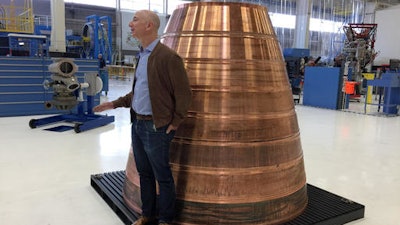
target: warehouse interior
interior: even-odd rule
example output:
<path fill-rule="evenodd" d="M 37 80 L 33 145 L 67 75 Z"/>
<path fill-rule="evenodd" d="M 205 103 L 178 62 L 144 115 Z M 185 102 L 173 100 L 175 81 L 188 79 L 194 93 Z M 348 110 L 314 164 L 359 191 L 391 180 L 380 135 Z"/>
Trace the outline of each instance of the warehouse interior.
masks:
<path fill-rule="evenodd" d="M 73 224 L 120 225 L 133 223 L 124 219 L 118 207 L 107 201 L 92 183 L 93 176 L 116 171 L 125 171 L 128 167 L 131 148 L 131 126 L 129 109 L 119 108 L 95 114 L 91 108 L 103 102 L 114 100 L 131 91 L 134 78 L 136 59 L 140 43 L 131 36 L 128 24 L 136 10 L 148 9 L 158 13 L 161 23 L 159 34 L 161 38 L 176 7 L 193 3 L 250 4 L 267 8 L 281 52 L 294 112 L 297 117 L 307 183 L 339 196 L 343 202 L 362 204 L 365 208 L 361 217 L 347 220 L 346 224 L 374 225 L 378 224 L 397 225 L 400 208 L 400 154 L 399 150 L 400 60 L 396 22 L 399 18 L 400 0 L 354 0 L 346 1 L 324 0 L 253 0 L 219 1 L 162 0 L 123 0 L 83 3 L 77 0 L 0 0 L 0 146 L 0 220 L 5 224 L 12 225 L 33 224 L 69 225 Z M 106 66 L 100 69 L 98 54 L 103 54 Z M 66 88 L 58 86 L 59 82 L 66 83 Z M 330 220 L 329 224 L 342 224 Z"/>

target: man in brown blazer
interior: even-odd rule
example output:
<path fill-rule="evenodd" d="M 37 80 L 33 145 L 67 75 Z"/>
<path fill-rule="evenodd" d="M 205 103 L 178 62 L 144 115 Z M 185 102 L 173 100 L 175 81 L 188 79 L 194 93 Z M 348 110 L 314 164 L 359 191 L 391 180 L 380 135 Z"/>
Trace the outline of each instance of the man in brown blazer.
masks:
<path fill-rule="evenodd" d="M 159 16 L 150 10 L 141 10 L 136 12 L 132 20 L 129 24 L 133 37 L 137 38 L 141 44 L 140 58 L 135 73 L 132 91 L 126 95 L 114 101 L 102 103 L 93 109 L 98 112 L 119 107 L 127 107 L 131 108 L 132 132 L 132 144 L 135 161 L 140 178 L 142 209 L 142 215 L 133 225 L 140 225 L 151 224 L 158 220 L 158 224 L 167 225 L 172 223 L 175 213 L 175 198 L 176 198 L 174 181 L 169 163 L 169 146 L 180 123 L 186 118 L 192 95 L 186 71 L 182 59 L 178 54 L 161 43 L 158 38 L 158 31 L 160 24 Z M 159 185 L 158 212 L 156 212 L 156 180 Z"/>

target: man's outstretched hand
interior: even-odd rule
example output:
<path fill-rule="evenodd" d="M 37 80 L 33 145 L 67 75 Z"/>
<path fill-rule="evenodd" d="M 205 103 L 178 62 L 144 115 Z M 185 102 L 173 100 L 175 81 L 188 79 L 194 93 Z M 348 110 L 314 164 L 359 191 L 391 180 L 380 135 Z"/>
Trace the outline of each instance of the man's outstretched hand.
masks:
<path fill-rule="evenodd" d="M 94 107 L 93 110 L 95 112 L 100 112 L 111 109 L 114 109 L 114 106 L 112 102 L 107 102 L 103 103 Z"/>

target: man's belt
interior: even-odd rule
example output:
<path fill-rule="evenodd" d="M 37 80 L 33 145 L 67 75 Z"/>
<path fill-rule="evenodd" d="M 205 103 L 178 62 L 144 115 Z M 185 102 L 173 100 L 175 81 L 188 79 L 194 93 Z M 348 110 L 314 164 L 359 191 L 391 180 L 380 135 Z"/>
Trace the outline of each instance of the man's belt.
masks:
<path fill-rule="evenodd" d="M 152 115 L 146 115 L 136 114 L 136 119 L 139 120 L 153 120 Z"/>

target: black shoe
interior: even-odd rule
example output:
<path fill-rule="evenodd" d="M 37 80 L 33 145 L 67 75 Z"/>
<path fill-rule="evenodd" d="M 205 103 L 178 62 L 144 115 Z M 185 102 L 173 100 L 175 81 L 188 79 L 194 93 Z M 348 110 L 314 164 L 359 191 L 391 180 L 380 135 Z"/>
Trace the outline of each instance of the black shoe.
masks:
<path fill-rule="evenodd" d="M 143 217 L 137 218 L 139 219 L 132 224 L 133 225 L 149 225 L 154 223 L 155 224 L 157 220 L 155 219 L 157 218 L 147 217 L 141 216 Z"/>

